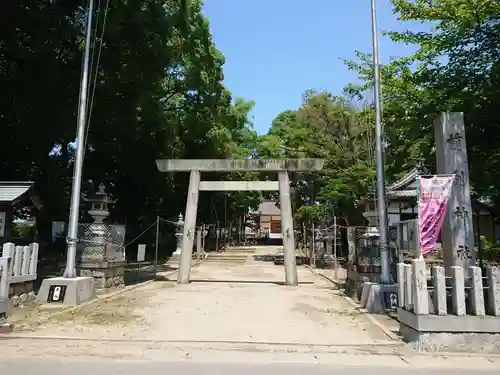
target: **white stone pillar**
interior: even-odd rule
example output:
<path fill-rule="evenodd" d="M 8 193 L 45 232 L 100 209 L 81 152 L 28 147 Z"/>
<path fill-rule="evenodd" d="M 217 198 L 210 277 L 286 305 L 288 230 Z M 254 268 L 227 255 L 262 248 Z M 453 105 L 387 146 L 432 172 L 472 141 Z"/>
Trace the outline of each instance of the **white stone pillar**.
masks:
<path fill-rule="evenodd" d="M 190 173 L 189 185 L 188 190 L 183 232 L 182 249 L 177 282 L 180 284 L 188 284 L 190 279 L 190 273 L 194 241 L 199 195 L 200 171 L 193 170 Z"/>
<path fill-rule="evenodd" d="M 286 285 L 298 285 L 297 271 L 296 266 L 295 244 L 294 235 L 293 218 L 291 205 L 290 189 L 288 171 L 278 171 L 279 185 L 281 216 L 281 220 L 282 238 L 284 254 L 285 278 Z"/>
<path fill-rule="evenodd" d="M 464 269 L 459 266 L 451 266 L 452 282 L 452 297 L 453 313 L 458 316 L 462 316 L 466 314 L 465 295 Z"/>
<path fill-rule="evenodd" d="M 434 298 L 433 302 L 435 307 L 435 315 L 447 315 L 447 296 L 445 275 L 445 271 L 444 267 L 438 266 L 432 266 L 431 272 L 434 290 Z"/>
<path fill-rule="evenodd" d="M 196 245 L 197 255 L 197 259 L 200 260 L 202 256 L 202 229 L 201 227 L 196 230 Z"/>

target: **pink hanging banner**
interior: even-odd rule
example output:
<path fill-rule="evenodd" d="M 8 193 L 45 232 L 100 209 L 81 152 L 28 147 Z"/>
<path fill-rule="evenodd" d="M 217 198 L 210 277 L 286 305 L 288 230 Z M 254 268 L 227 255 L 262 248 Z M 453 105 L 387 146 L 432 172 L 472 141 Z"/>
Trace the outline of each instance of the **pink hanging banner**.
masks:
<path fill-rule="evenodd" d="M 453 175 L 443 176 L 419 177 L 418 182 L 418 191 L 419 205 L 418 209 L 419 227 L 420 254 L 424 255 L 434 250 L 436 245 L 439 233 L 441 229 L 446 212 L 448 201 L 451 194 L 451 190 L 455 176 Z"/>

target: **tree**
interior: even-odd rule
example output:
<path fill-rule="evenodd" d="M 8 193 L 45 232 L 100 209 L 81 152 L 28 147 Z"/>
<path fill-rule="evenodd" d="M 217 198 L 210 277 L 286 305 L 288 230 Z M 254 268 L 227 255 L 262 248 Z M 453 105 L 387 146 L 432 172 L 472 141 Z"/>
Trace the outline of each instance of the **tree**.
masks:
<path fill-rule="evenodd" d="M 111 216 L 116 222 L 127 222 L 127 233 L 132 235 L 151 223 L 158 215 L 172 219 L 183 210 L 187 188 L 187 175 L 163 175 L 156 170 L 156 158 L 207 158 L 246 157 L 251 152 L 256 136 L 247 117 L 253 103 L 242 100 L 233 101 L 230 93 L 222 84 L 224 58 L 212 41 L 207 20 L 201 12 L 201 1 L 149 0 L 129 1 L 119 0 L 101 4 L 94 14 L 95 24 L 90 95 L 91 99 L 91 118 L 86 140 L 84 180 L 96 183 L 104 182 L 118 201 Z M 86 10 L 81 3 L 37 0 L 9 3 L 2 13 L 0 49 L 1 125 L 4 133 L 0 141 L 0 174 L 7 180 L 34 180 L 46 208 L 37 219 L 37 224 L 48 240 L 50 236 L 50 221 L 67 219 L 73 162 L 76 115 Z M 212 210 L 210 199 L 200 201 L 200 221 L 208 221 Z M 240 201 L 234 203 L 234 207 L 245 205 Z"/>
<path fill-rule="evenodd" d="M 294 205 L 297 219 L 309 222 L 323 222 L 328 209 L 334 202 L 347 220 L 359 220 L 358 199 L 368 192 L 373 183 L 374 171 L 372 167 L 371 150 L 372 146 L 371 137 L 370 113 L 364 109 L 356 108 L 345 99 L 326 92 L 307 91 L 303 96 L 303 103 L 300 109 L 283 111 L 273 122 L 269 131 L 260 141 L 259 155 L 276 157 L 301 158 L 308 157 L 325 159 L 324 170 L 320 173 L 299 173 L 292 176 Z"/>

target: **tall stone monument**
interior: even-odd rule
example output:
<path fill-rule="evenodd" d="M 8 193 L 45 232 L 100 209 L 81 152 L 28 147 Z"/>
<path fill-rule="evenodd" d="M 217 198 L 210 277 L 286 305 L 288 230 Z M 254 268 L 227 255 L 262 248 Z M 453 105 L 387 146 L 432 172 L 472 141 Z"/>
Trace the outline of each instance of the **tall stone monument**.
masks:
<path fill-rule="evenodd" d="M 476 256 L 474 248 L 474 238 L 472 216 L 472 209 L 470 193 L 469 175 L 465 133 L 464 116 L 462 112 L 440 113 L 434 122 L 437 168 L 437 174 L 456 174 L 441 233 L 445 268 L 447 273 L 451 271 L 451 266 L 461 266 L 465 268 L 471 265 L 475 265 Z"/>

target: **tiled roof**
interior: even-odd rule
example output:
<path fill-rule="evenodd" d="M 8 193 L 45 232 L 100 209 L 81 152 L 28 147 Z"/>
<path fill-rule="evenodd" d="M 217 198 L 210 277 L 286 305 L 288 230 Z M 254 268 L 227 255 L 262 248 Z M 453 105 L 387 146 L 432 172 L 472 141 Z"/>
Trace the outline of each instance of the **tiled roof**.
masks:
<path fill-rule="evenodd" d="M 386 194 L 390 197 L 415 197 L 416 195 L 416 190 L 388 190 Z"/>
<path fill-rule="evenodd" d="M 403 176 L 403 177 L 396 181 L 392 184 L 387 187 L 387 192 L 400 189 L 410 184 L 410 183 L 414 183 L 418 174 L 422 175 L 423 174 L 427 174 L 428 172 L 426 168 L 420 166 L 414 168 L 409 172 Z"/>
<path fill-rule="evenodd" d="M 13 202 L 27 192 L 32 187 L 34 183 L 25 181 L 21 182 L 7 181 L 0 181 L 0 202 Z"/>
<path fill-rule="evenodd" d="M 279 206 L 278 208 L 275 201 L 265 201 L 260 204 L 258 210 L 256 211 L 262 215 L 280 215 L 281 213 Z"/>

